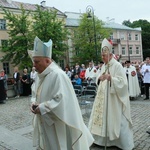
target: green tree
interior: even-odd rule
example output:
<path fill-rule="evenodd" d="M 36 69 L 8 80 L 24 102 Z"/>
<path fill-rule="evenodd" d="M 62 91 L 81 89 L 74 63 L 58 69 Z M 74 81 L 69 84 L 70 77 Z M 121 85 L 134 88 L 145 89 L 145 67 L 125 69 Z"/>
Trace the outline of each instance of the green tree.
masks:
<path fill-rule="evenodd" d="M 128 24 L 125 23 L 129 21 L 123 21 L 123 24 L 129 27 L 134 28 L 141 27 L 142 29 L 142 41 L 143 51 L 143 55 L 144 59 L 149 56 L 150 56 L 150 41 L 149 43 L 150 35 L 150 22 L 149 22 L 146 20 L 139 19 L 141 20 L 133 21 L 131 24 L 131 22 Z"/>
<path fill-rule="evenodd" d="M 86 65 L 89 61 L 93 61 L 96 62 L 97 57 L 99 62 L 101 60 L 100 53 L 101 45 L 100 41 L 105 37 L 109 37 L 110 33 L 109 29 L 104 29 L 103 26 L 103 22 L 100 20 L 95 16 L 94 15 L 95 25 L 95 34 L 94 32 L 94 24 L 93 19 L 89 19 L 87 18 L 87 14 L 83 14 L 81 17 L 80 24 L 78 28 L 74 29 L 74 35 L 73 39 L 74 43 L 74 51 L 73 51 L 75 55 L 73 57 L 73 63 L 77 62 L 81 64 L 82 63 L 86 63 Z M 96 37 L 96 44 L 97 44 L 95 48 L 95 37 Z M 97 53 L 96 51 L 97 48 Z M 95 36 L 93 35 L 97 35 Z"/>
<path fill-rule="evenodd" d="M 19 14 L 15 14 L 11 12 L 7 9 L 3 8 L 1 9 L 3 10 L 5 15 L 4 17 L 7 21 L 7 31 L 9 35 L 9 38 L 6 44 L 6 41 L 5 44 L 1 46 L 1 51 L 4 52 L 4 55 L 1 61 L 11 61 L 11 63 L 15 65 L 19 65 L 22 68 L 31 66 L 31 61 L 29 57 L 28 56 L 27 50 L 31 48 L 31 45 L 30 45 L 32 38 L 30 30 L 31 21 L 30 23 L 29 18 L 30 11 L 25 11 L 25 10 L 21 5 L 21 13 Z"/>
<path fill-rule="evenodd" d="M 125 20 L 125 22 L 124 20 L 122 24 L 126 26 L 131 27 L 132 25 L 131 21 L 129 20 Z"/>
<path fill-rule="evenodd" d="M 67 49 L 67 45 L 65 43 L 67 36 L 67 31 L 64 27 L 64 20 L 57 17 L 57 11 L 46 9 L 41 8 L 43 7 L 37 6 L 37 8 L 33 16 L 33 18 L 34 22 L 32 27 L 34 35 L 39 37 L 42 41 L 46 42 L 50 39 L 52 39 L 53 43 L 53 49 L 52 58 L 56 61 L 57 61 L 64 56 L 64 51 L 68 50 Z"/>

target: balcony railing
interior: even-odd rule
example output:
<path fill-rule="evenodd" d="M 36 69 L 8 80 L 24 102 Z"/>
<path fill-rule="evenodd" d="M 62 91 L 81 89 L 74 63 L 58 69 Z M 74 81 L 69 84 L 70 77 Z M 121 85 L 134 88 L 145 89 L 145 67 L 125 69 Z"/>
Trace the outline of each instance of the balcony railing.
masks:
<path fill-rule="evenodd" d="M 118 45 L 120 43 L 120 39 L 112 39 L 113 46 L 114 45 Z"/>

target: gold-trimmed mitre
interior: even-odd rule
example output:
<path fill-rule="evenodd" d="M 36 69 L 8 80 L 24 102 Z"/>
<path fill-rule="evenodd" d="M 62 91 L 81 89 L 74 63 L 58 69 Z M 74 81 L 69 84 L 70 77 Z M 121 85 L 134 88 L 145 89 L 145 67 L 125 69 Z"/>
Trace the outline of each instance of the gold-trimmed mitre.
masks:
<path fill-rule="evenodd" d="M 112 45 L 106 38 L 102 41 L 101 52 L 105 53 L 109 54 L 107 53 L 112 53 Z"/>
<path fill-rule="evenodd" d="M 35 37 L 34 42 L 34 49 L 32 50 L 28 50 L 28 53 L 31 58 L 38 56 L 51 58 L 52 56 L 52 40 L 51 39 L 47 42 L 43 42 L 37 37 Z"/>

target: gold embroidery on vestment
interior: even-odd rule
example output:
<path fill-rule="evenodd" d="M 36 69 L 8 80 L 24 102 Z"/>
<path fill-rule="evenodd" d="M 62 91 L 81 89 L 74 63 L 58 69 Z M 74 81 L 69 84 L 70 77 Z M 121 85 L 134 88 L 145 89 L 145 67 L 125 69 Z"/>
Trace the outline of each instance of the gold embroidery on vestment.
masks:
<path fill-rule="evenodd" d="M 105 87 L 106 83 L 105 85 L 106 82 L 105 81 L 100 83 L 100 88 L 99 86 L 98 90 L 95 103 L 94 106 L 93 119 L 92 123 L 92 127 L 95 126 L 102 128 L 103 122 L 103 117 L 104 105 L 105 93 L 105 89 L 106 85 Z"/>

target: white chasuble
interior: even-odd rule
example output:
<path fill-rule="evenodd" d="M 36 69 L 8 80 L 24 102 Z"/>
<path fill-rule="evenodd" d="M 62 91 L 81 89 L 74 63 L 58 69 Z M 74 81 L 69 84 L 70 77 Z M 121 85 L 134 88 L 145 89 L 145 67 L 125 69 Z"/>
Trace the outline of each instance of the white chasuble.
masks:
<path fill-rule="evenodd" d="M 131 150 L 134 146 L 133 139 L 132 126 L 132 122 L 130 112 L 130 105 L 128 89 L 127 79 L 125 74 L 122 65 L 113 58 L 112 58 L 109 63 L 109 72 L 111 76 L 111 80 L 109 83 L 107 80 L 101 81 L 98 87 L 97 95 L 96 95 L 91 114 L 89 124 L 89 129 L 93 135 L 94 139 L 95 139 L 94 143 L 103 146 L 105 145 L 105 136 L 107 136 L 108 140 L 107 146 L 117 146 L 122 149 L 125 150 Z M 101 71 L 100 75 L 98 78 L 104 73 L 106 73 L 107 67 L 108 66 L 104 64 Z M 106 112 L 108 109 L 107 124 L 107 133 L 105 133 L 106 131 Z M 107 104 L 108 101 L 108 107 L 106 110 Z"/>
<path fill-rule="evenodd" d="M 35 82 L 32 86 L 32 96 L 31 101 L 39 103 L 39 107 L 40 109 L 41 115 L 36 115 L 34 130 L 38 132 L 34 137 L 34 146 L 40 146 L 41 149 L 48 150 L 88 150 L 94 140 L 88 129 L 85 125 L 82 116 L 78 101 L 73 88 L 72 84 L 70 80 L 63 70 L 61 70 L 55 63 L 51 63 L 40 75 L 39 73 Z M 40 83 L 40 88 L 37 87 Z M 38 82 L 40 82 L 41 79 L 41 83 Z"/>

